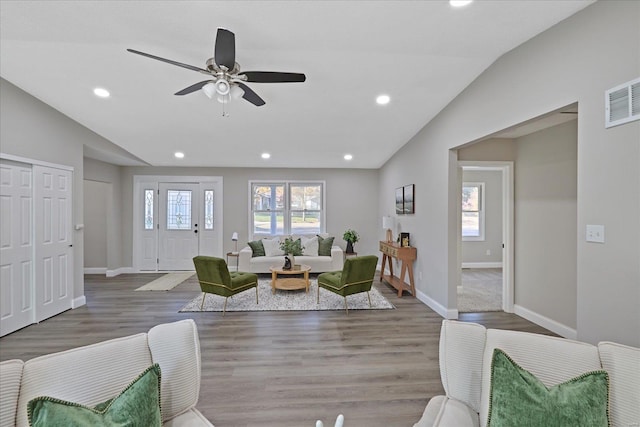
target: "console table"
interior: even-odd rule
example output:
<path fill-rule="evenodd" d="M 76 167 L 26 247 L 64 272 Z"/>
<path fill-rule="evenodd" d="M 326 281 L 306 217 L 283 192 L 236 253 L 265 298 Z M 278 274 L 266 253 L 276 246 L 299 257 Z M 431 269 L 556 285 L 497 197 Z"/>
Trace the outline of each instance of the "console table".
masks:
<path fill-rule="evenodd" d="M 417 249 L 414 247 L 403 247 L 395 243 L 391 242 L 380 241 L 379 247 L 383 255 L 381 268 L 380 281 L 385 281 L 398 290 L 398 297 L 401 297 L 404 289 L 410 292 L 412 296 L 416 297 L 413 272 L 413 262 L 417 257 Z M 393 269 L 393 257 L 401 261 L 401 271 L 400 278 L 394 276 Z M 385 275 L 385 266 L 388 261 L 390 275 Z M 408 269 L 409 281 L 408 285 L 404 280 Z"/>

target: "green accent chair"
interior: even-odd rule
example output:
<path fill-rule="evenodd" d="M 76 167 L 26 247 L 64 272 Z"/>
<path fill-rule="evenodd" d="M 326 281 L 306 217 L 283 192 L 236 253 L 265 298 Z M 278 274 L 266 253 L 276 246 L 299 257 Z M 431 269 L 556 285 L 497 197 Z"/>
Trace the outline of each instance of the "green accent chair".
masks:
<path fill-rule="evenodd" d="M 351 257 L 347 258 L 344 264 L 342 271 L 326 272 L 319 275 L 317 280 L 318 284 L 318 290 L 317 303 L 319 303 L 320 293 L 320 287 L 344 297 L 346 314 L 348 315 L 347 296 L 358 293 L 367 292 L 370 308 L 371 302 L 369 292 L 372 286 L 378 261 L 378 257 L 374 255 L 366 255 L 368 256 Z"/>
<path fill-rule="evenodd" d="M 226 312 L 227 298 L 251 288 L 256 288 L 256 304 L 258 304 L 258 278 L 256 274 L 243 272 L 229 272 L 225 259 L 206 256 L 196 256 L 193 259 L 198 279 L 203 295 L 201 309 L 203 308 L 207 293 L 219 295 L 225 297 L 223 312 L 223 317 Z"/>

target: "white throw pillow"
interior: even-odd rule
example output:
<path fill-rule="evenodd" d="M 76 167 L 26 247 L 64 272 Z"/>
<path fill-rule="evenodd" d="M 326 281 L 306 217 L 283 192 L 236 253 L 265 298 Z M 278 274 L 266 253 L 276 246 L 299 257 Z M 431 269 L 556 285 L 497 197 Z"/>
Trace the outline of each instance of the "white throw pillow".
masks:
<path fill-rule="evenodd" d="M 303 255 L 308 256 L 318 256 L 318 250 L 319 244 L 317 236 L 313 236 L 315 237 L 309 238 L 301 237 L 301 243 L 304 248 Z"/>
<path fill-rule="evenodd" d="M 284 251 L 280 249 L 280 241 L 277 237 L 273 239 L 263 239 L 263 245 L 265 252 L 265 256 L 270 257 L 275 256 L 279 256 L 284 255 Z"/>

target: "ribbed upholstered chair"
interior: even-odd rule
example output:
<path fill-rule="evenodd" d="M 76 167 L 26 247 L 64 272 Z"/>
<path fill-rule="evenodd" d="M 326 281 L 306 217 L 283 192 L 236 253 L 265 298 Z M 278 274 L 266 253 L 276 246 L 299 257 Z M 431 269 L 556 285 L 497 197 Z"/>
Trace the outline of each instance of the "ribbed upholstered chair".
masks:
<path fill-rule="evenodd" d="M 346 296 L 358 293 L 367 292 L 370 307 L 371 301 L 369 293 L 374 279 L 378 257 L 374 255 L 366 255 L 368 256 L 351 257 L 344 262 L 343 271 L 326 272 L 318 275 L 318 292 L 317 301 L 319 304 L 320 294 L 320 287 L 345 297 L 345 309 L 348 315 L 348 309 Z"/>
<path fill-rule="evenodd" d="M 227 298 L 251 288 L 256 288 L 256 305 L 258 302 L 258 278 L 256 274 L 243 272 L 229 272 L 227 265 L 224 259 L 206 256 L 196 256 L 193 259 L 198 279 L 203 295 L 201 309 L 203 308 L 207 292 L 225 297 L 223 312 L 223 317 L 226 312 Z"/>

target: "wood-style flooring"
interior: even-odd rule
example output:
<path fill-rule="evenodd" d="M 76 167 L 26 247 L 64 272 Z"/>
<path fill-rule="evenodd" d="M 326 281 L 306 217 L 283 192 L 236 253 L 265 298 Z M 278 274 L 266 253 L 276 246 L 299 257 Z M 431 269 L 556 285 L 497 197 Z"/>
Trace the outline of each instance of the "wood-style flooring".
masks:
<path fill-rule="evenodd" d="M 325 312 L 228 312 L 224 318 L 221 313 L 178 313 L 179 309 L 200 292 L 195 282 L 186 282 L 169 291 L 133 291 L 161 274 L 135 274 L 108 278 L 97 275 L 85 275 L 86 305 L 0 338 L 0 361 L 16 358 L 26 360 L 44 354 L 146 331 L 156 324 L 190 318 L 197 322 L 201 346 L 202 378 L 198 408 L 217 427 L 312 427 L 319 418 L 327 425 L 332 425 L 338 413 L 344 413 L 347 427 L 410 427 L 419 419 L 429 398 L 443 393 L 438 366 L 438 342 L 442 318 L 418 300 L 407 295 L 397 299 L 394 289 L 384 283 L 375 285 L 398 309 L 391 310 L 350 311 L 347 317 L 343 311 Z M 465 313 L 460 320 L 477 322 L 490 327 L 552 334 L 546 330 L 512 313 Z"/>

